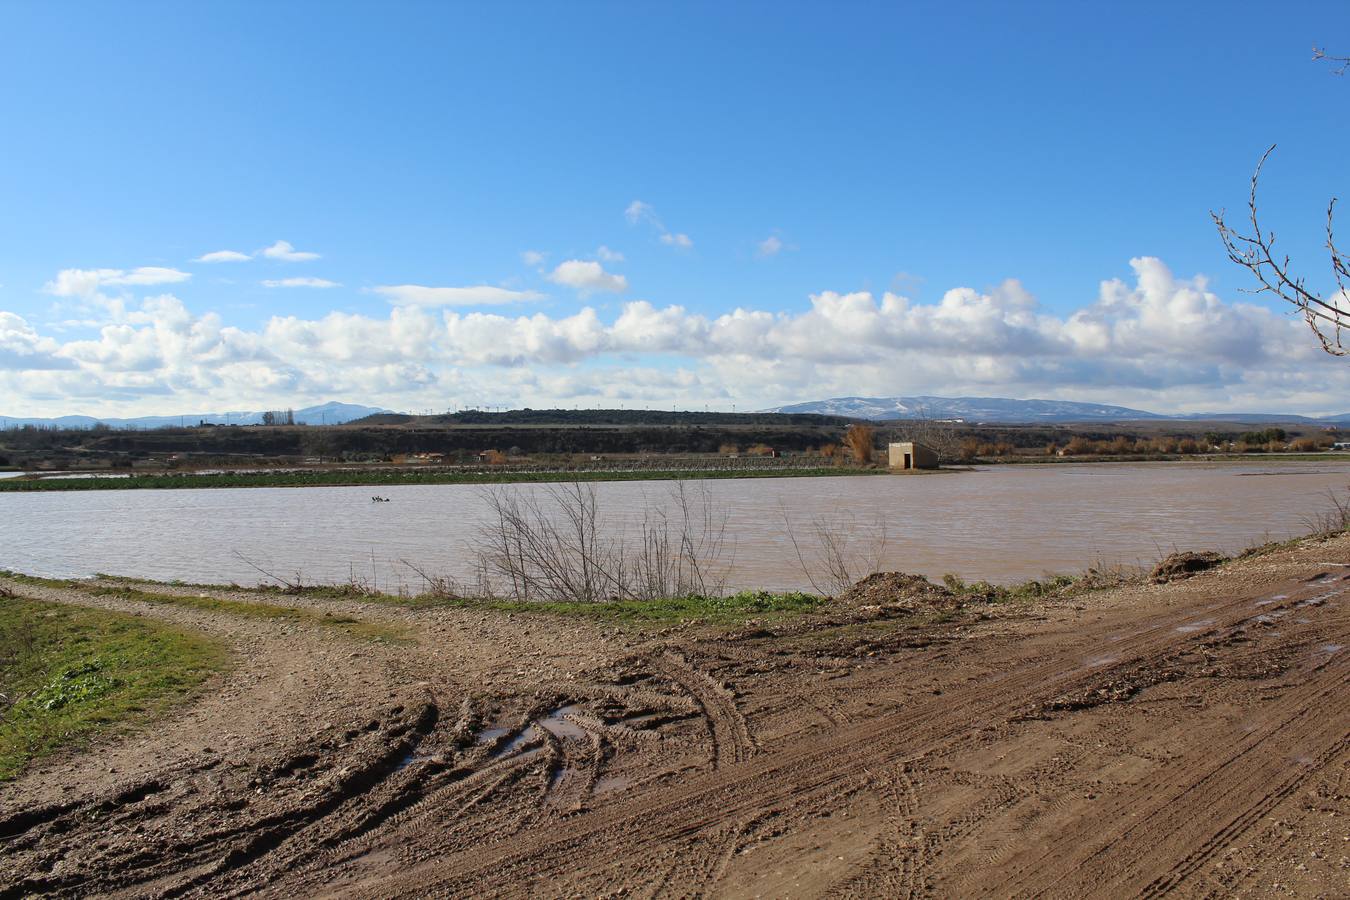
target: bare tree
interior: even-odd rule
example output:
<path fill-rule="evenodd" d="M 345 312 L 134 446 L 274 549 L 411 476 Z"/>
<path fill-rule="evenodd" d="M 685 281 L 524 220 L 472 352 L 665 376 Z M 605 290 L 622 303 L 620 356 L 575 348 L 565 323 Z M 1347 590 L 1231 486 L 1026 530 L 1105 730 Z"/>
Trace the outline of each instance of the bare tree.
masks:
<path fill-rule="evenodd" d="M 1350 329 L 1350 296 L 1347 292 L 1346 280 L 1350 275 L 1347 259 L 1336 247 L 1334 235 L 1334 210 L 1337 199 L 1333 197 L 1327 206 L 1326 241 L 1337 290 L 1330 298 L 1309 289 L 1304 278 L 1292 272 L 1290 257 L 1274 252 L 1275 232 L 1263 230 L 1258 217 L 1257 190 L 1262 168 L 1274 149 L 1273 144 L 1262 156 L 1252 176 L 1248 207 L 1251 233 L 1244 235 L 1226 225 L 1223 210 L 1211 214 L 1231 260 L 1253 272 L 1262 286 L 1253 293 L 1271 293 L 1297 308 L 1327 353 L 1338 356 L 1350 355 L 1350 347 L 1345 344 L 1345 332 Z"/>
<path fill-rule="evenodd" d="M 908 439 L 925 445 L 937 453 L 940 460 L 950 462 L 960 458 L 959 436 L 954 422 L 939 419 L 937 411 L 931 406 L 923 404 L 915 408 L 913 419 L 906 422 L 903 431 Z"/>
<path fill-rule="evenodd" d="M 1300 312 L 1326 352 L 1336 356 L 1350 356 L 1350 348 L 1345 341 L 1345 334 L 1350 328 L 1350 293 L 1345 285 L 1350 273 L 1346 257 L 1336 247 L 1334 231 L 1335 196 L 1329 201 L 1326 214 L 1326 244 L 1337 289 L 1330 297 L 1308 289 L 1305 277 L 1292 273 L 1290 256 L 1275 253 L 1275 232 L 1263 230 L 1259 222 L 1257 202 L 1258 183 L 1264 165 L 1275 148 L 1273 144 L 1262 156 L 1252 176 L 1248 204 L 1251 233 L 1244 235 L 1226 225 L 1223 210 L 1211 214 L 1230 258 L 1253 273 L 1262 286 L 1253 293 L 1271 293 L 1295 307 Z M 1350 57 L 1333 55 L 1314 45 L 1312 58 L 1340 64 L 1333 69 L 1333 74 L 1342 75 L 1350 68 Z"/>

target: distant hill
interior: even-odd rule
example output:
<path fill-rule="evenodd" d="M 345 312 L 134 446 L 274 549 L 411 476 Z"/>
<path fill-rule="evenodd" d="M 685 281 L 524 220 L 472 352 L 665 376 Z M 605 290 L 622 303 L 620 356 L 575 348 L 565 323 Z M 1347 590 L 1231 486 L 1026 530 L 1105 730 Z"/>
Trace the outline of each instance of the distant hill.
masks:
<path fill-rule="evenodd" d="M 75 415 L 52 418 L 27 418 L 0 416 L 0 428 L 16 427 L 24 425 L 51 426 L 66 428 L 89 428 L 100 424 L 115 428 L 150 429 L 184 425 L 194 426 L 200 423 L 249 425 L 261 424 L 265 411 L 240 411 L 219 413 L 191 413 L 176 415 L 127 418 L 103 418 Z M 329 402 L 320 405 L 294 410 L 295 423 L 308 425 L 341 424 L 369 416 L 389 412 L 380 408 L 335 402 Z"/>
<path fill-rule="evenodd" d="M 1350 413 L 1324 417 L 1269 413 L 1217 413 L 1169 415 L 1125 407 L 1094 403 L 1035 399 L 1021 400 L 1008 398 L 914 396 L 881 398 L 847 397 L 801 403 L 773 408 L 766 412 L 801 414 L 805 413 L 877 420 L 890 420 L 923 418 L 997 424 L 1114 422 L 1151 420 L 1206 421 L 1260 423 L 1350 424 Z"/>

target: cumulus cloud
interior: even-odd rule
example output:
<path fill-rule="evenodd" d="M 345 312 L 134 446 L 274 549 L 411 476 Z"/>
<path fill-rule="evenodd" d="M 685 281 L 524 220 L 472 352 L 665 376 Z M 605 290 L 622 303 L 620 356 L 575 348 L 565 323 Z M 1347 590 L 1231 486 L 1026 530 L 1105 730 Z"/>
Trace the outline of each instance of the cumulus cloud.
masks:
<path fill-rule="evenodd" d="M 302 262 L 320 259 L 320 254 L 306 251 L 297 251 L 288 241 L 278 240 L 274 244 L 259 251 L 262 256 L 271 259 L 288 262 Z"/>
<path fill-rule="evenodd" d="M 627 279 L 621 275 L 607 273 L 599 262 L 572 259 L 559 264 L 548 277 L 550 281 L 571 287 L 583 293 L 600 292 L 622 293 L 628 289 Z"/>
<path fill-rule="evenodd" d="M 257 330 L 232 329 L 215 314 L 194 315 L 172 294 L 146 298 L 83 340 L 57 341 L 14 313 L 0 313 L 0 394 L 35 412 L 67 412 L 79 397 L 117 408 L 163 409 L 163 396 L 254 405 L 342 394 L 397 407 L 443 405 L 486 399 L 540 406 L 594 397 L 664 405 L 720 402 L 729 398 L 746 407 L 844 394 L 986 394 L 1096 400 L 1168 411 L 1220 411 L 1255 407 L 1341 413 L 1350 390 L 1350 367 L 1320 352 L 1302 322 L 1257 304 L 1224 301 L 1200 278 L 1177 278 L 1159 259 L 1132 259 L 1133 278 L 1107 280 L 1081 307 L 1066 314 L 1048 311 L 1015 279 L 986 291 L 954 287 L 935 302 L 917 303 L 895 292 L 819 292 L 804 310 L 789 312 L 741 307 L 714 315 L 634 299 L 606 318 L 590 307 L 564 315 L 449 310 L 436 307 L 536 299 L 537 295 L 491 287 L 439 288 L 405 285 L 378 289 L 394 304 L 384 317 L 335 312 L 317 319 L 275 316 Z"/>
<path fill-rule="evenodd" d="M 42 370 L 72 368 L 74 364 L 57 356 L 59 345 L 53 339 L 43 337 L 22 317 L 12 312 L 0 311 L 0 370 Z"/>
<path fill-rule="evenodd" d="M 232 250 L 221 250 L 204 254 L 194 259 L 193 262 L 206 263 L 239 262 L 251 260 L 252 255 Z"/>
<path fill-rule="evenodd" d="M 660 235 L 660 239 L 663 244 L 676 247 L 680 249 L 690 249 L 694 244 L 687 234 L 681 233 L 671 233 L 667 232 Z"/>
<path fill-rule="evenodd" d="M 532 250 L 526 250 L 520 254 L 522 262 L 527 266 L 536 267 L 542 265 L 546 258 L 546 254 L 540 251 Z"/>
<path fill-rule="evenodd" d="M 340 287 L 339 283 L 326 279 L 314 277 L 293 277 L 284 279 L 264 280 L 260 283 L 267 288 L 293 288 L 297 287 L 318 288 L 329 288 Z"/>
<path fill-rule="evenodd" d="M 101 288 L 112 286 L 149 286 L 183 282 L 191 278 L 191 274 L 173 268 L 157 267 L 140 267 L 132 270 L 110 269 L 66 269 L 59 272 L 56 278 L 44 285 L 44 292 L 61 297 L 90 297 Z"/>
<path fill-rule="evenodd" d="M 772 235 L 757 243 L 757 255 L 765 258 L 777 255 L 784 249 L 784 245 L 782 241 L 779 237 Z"/>
<path fill-rule="evenodd" d="M 412 305 L 429 307 L 446 306 L 496 305 L 542 300 L 544 295 L 532 290 L 520 291 L 485 285 L 462 287 L 440 287 L 406 284 L 376 287 L 374 291 L 385 296 L 393 304 L 403 306 Z"/>
<path fill-rule="evenodd" d="M 613 250 L 602 244 L 596 251 L 596 255 L 601 261 L 614 263 L 623 262 L 625 258 L 624 254 L 618 251 Z"/>

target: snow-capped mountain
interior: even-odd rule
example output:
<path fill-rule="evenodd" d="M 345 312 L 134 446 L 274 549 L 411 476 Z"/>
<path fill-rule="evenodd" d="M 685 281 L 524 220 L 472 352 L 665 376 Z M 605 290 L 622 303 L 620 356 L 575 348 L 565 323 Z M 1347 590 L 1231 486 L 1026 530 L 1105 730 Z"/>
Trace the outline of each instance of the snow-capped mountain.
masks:
<path fill-rule="evenodd" d="M 1051 423 L 1156 420 L 1209 420 L 1239 422 L 1301 422 L 1325 424 L 1350 423 L 1350 414 L 1320 417 L 1267 413 L 1240 413 L 1167 415 L 1108 404 L 1036 399 L 1021 400 L 1008 398 L 915 396 L 881 398 L 847 397 L 787 405 L 764 411 L 780 413 L 810 413 L 878 420 L 922 418 L 926 419 L 957 420 L 974 423 Z"/>

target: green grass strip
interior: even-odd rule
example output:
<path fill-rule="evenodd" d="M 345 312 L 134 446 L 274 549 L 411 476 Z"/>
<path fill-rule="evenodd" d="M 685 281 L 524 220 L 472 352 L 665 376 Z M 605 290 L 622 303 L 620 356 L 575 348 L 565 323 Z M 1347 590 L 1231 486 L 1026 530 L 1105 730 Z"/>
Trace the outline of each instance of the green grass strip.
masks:
<path fill-rule="evenodd" d="M 81 746 L 100 735 L 121 732 L 142 725 L 194 693 L 208 677 L 227 668 L 229 655 L 222 644 L 201 633 L 130 615 L 0 595 L 0 782 L 16 777 L 33 760 L 65 747 Z"/>
<path fill-rule="evenodd" d="M 619 600 L 599 602 L 562 602 L 477 599 L 426 599 L 438 605 L 482 609 L 513 613 L 556 615 L 635 624 L 673 624 L 682 622 L 699 621 L 711 624 L 736 624 L 751 618 L 772 618 L 812 611 L 829 602 L 826 598 L 801 592 L 777 593 L 765 591 L 744 591 L 733 595 L 716 597 L 699 595 L 655 600 Z"/>
<path fill-rule="evenodd" d="M 184 595 L 144 591 L 128 585 L 107 586 L 75 580 L 51 579 L 0 570 L 0 576 L 24 584 L 75 591 L 92 596 L 107 597 L 237 616 L 244 618 L 318 627 L 333 630 L 354 638 L 402 643 L 409 639 L 406 629 L 396 626 L 368 622 L 343 614 L 334 614 L 306 608 L 251 601 L 224 599 L 206 595 Z"/>
<path fill-rule="evenodd" d="M 194 596 L 149 592 L 126 587 L 85 586 L 78 589 L 95 596 L 107 596 L 116 598 L 237 616 L 244 618 L 312 626 L 333 630 L 354 638 L 404 643 L 408 638 L 406 631 L 399 627 L 363 621 L 344 614 L 335 614 L 304 608 L 249 601 L 223 599 L 209 596 Z"/>

